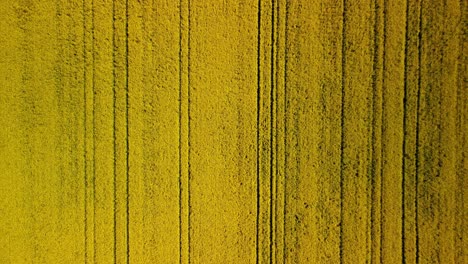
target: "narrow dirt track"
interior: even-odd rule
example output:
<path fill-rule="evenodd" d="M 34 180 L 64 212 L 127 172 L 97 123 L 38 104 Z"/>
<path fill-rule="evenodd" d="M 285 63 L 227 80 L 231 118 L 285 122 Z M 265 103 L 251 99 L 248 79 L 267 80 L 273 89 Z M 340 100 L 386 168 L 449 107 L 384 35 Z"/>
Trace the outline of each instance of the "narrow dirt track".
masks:
<path fill-rule="evenodd" d="M 467 1 L 454 0 L 437 1 L 421 0 L 273 0 L 269 1 L 223 0 L 88 0 L 78 1 L 56 0 L 1 0 L 0 5 L 0 147 L 0 263 L 324 263 L 420 263 L 467 264 L 466 194 L 468 169 L 468 99 L 466 61 Z"/>

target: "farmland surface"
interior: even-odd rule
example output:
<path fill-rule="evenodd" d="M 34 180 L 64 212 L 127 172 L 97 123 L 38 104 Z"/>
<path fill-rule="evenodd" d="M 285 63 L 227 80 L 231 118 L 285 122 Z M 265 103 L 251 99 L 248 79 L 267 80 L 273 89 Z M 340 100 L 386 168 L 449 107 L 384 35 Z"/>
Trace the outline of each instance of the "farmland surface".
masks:
<path fill-rule="evenodd" d="M 467 58 L 467 1 L 453 0 L 87 0 L 0 0 L 0 263 L 72 264 L 77 263 L 189 263 L 198 264 L 288 263 L 349 264 L 372 263 L 422 263 L 467 264 L 468 117 Z"/>

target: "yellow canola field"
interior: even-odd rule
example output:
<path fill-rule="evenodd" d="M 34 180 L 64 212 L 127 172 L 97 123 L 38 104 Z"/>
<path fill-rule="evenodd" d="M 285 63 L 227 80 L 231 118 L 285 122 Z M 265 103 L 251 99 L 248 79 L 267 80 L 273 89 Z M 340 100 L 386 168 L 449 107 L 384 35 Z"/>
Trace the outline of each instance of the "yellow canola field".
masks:
<path fill-rule="evenodd" d="M 101 0 L 1 0 L 0 9 L 0 263 L 186 263 L 256 263 L 426 263 L 457 264 L 468 263 L 466 218 L 468 161 L 468 101 L 466 61 L 467 1 L 388 0 L 257 0 Z"/>

